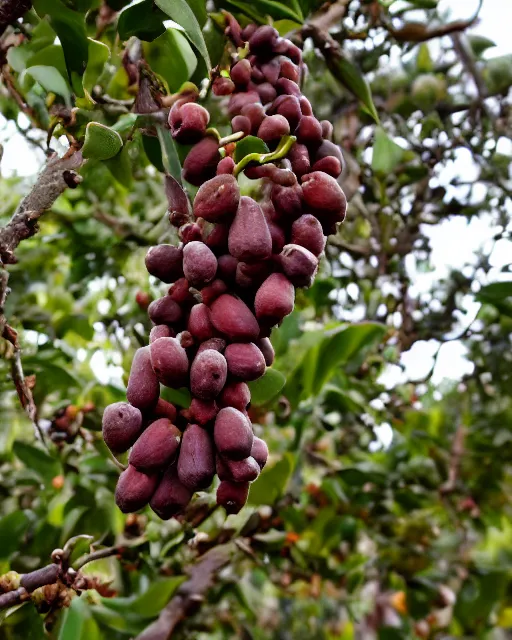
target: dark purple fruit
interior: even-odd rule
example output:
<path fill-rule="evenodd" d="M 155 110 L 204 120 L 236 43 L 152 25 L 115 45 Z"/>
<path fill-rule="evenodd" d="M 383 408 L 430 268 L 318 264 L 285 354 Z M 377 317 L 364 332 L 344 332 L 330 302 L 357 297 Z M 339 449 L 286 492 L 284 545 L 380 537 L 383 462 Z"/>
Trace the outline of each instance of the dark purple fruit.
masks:
<path fill-rule="evenodd" d="M 161 398 L 158 401 L 153 413 L 154 417 L 167 418 L 172 424 L 175 421 L 177 413 L 175 406 L 171 403 Z"/>
<path fill-rule="evenodd" d="M 170 283 L 183 276 L 183 271 L 182 264 L 183 254 L 182 249 L 168 244 L 162 244 L 150 248 L 146 256 L 145 261 L 146 268 L 149 273 L 162 281 L 166 283 Z"/>
<path fill-rule="evenodd" d="M 339 160 L 334 156 L 327 156 L 320 159 L 313 164 L 312 171 L 322 171 L 326 173 L 336 179 L 341 175 L 342 171 L 342 166 Z"/>
<path fill-rule="evenodd" d="M 257 339 L 259 332 L 259 328 L 256 318 L 244 302 L 232 295 L 228 294 L 223 294 L 212 303 L 210 310 L 210 318 L 215 328 L 233 342 L 245 342 Z"/>
<path fill-rule="evenodd" d="M 291 130 L 294 130 L 297 126 L 302 116 L 302 113 L 299 101 L 296 96 L 286 95 L 282 95 L 277 98 L 271 106 L 268 113 L 276 113 L 285 117 L 289 123 Z"/>
<path fill-rule="evenodd" d="M 158 475 L 154 474 L 148 475 L 135 469 L 133 466 L 129 465 L 127 469 L 121 473 L 118 480 L 115 493 L 115 501 L 120 510 L 124 513 L 131 513 L 139 510 L 146 506 L 153 495 L 156 489 L 158 482 Z"/>
<path fill-rule="evenodd" d="M 232 129 L 233 133 L 242 132 L 246 135 L 250 134 L 252 129 L 252 125 L 250 119 L 246 116 L 241 115 L 237 115 L 232 119 L 231 124 Z"/>
<path fill-rule="evenodd" d="M 257 479 L 261 470 L 255 458 L 249 457 L 243 460 L 237 461 L 224 460 L 219 456 L 217 456 L 216 467 L 217 475 L 221 481 L 225 480 L 239 483 L 242 482 L 252 482 Z"/>
<path fill-rule="evenodd" d="M 178 230 L 178 234 L 180 239 L 185 245 L 193 241 L 198 241 L 202 239 L 202 231 L 200 226 L 196 223 L 186 223 L 181 226 Z"/>
<path fill-rule="evenodd" d="M 256 343 L 256 344 L 264 356 L 265 362 L 267 366 L 271 366 L 274 362 L 275 354 L 274 349 L 270 340 L 267 336 L 264 338 L 260 338 Z"/>
<path fill-rule="evenodd" d="M 282 115 L 276 114 L 274 115 L 266 116 L 259 127 L 257 136 L 267 143 L 277 142 L 284 136 L 290 134 L 290 126 L 288 120 Z"/>
<path fill-rule="evenodd" d="M 273 54 L 273 50 L 278 41 L 279 35 L 278 31 L 270 25 L 265 25 L 257 28 L 251 36 L 249 40 L 249 47 L 251 54 L 254 54 L 268 57 Z"/>
<path fill-rule="evenodd" d="M 196 355 L 208 349 L 212 349 L 220 352 L 222 354 L 226 347 L 226 342 L 224 339 L 215 337 L 215 338 L 210 339 L 201 344 Z"/>
<path fill-rule="evenodd" d="M 198 303 L 191 309 L 188 321 L 187 329 L 198 342 L 203 342 L 213 337 L 215 332 L 214 328 L 210 320 L 208 307 L 204 304 Z"/>
<path fill-rule="evenodd" d="M 237 211 L 240 199 L 240 192 L 236 178 L 231 175 L 220 175 L 214 177 L 203 184 L 199 189 L 194 200 L 193 210 L 196 218 L 201 218 L 214 223 L 229 220 L 233 218 Z"/>
<path fill-rule="evenodd" d="M 280 77 L 288 78 L 290 80 L 297 83 L 299 81 L 300 73 L 298 66 L 290 60 L 283 58 L 280 63 Z"/>
<path fill-rule="evenodd" d="M 294 286 L 283 273 L 273 273 L 265 280 L 256 293 L 254 305 L 256 317 L 258 321 L 262 321 L 267 325 L 271 326 L 280 322 L 284 317 L 292 312 L 294 307 L 295 293 Z"/>
<path fill-rule="evenodd" d="M 251 65 L 249 61 L 245 58 L 235 63 L 231 69 L 230 74 L 231 79 L 236 86 L 243 88 L 247 86 L 251 79 Z"/>
<path fill-rule="evenodd" d="M 209 113 L 204 107 L 193 102 L 188 102 L 183 104 L 179 101 L 174 104 L 169 113 L 169 124 L 173 138 L 182 144 L 194 144 L 203 138 L 210 118 Z"/>
<path fill-rule="evenodd" d="M 160 390 L 159 382 L 152 367 L 150 355 L 150 347 L 146 346 L 138 349 L 135 353 L 132 363 L 127 388 L 127 399 L 129 403 L 143 412 L 153 410 L 159 398 Z M 171 338 L 163 338 L 166 340 L 171 340 Z"/>
<path fill-rule="evenodd" d="M 186 245 L 183 250 L 183 268 L 185 276 L 191 286 L 201 288 L 214 279 L 217 269 L 217 260 L 214 254 L 203 242 L 197 241 L 193 241 Z"/>
<path fill-rule="evenodd" d="M 291 95 L 296 97 L 300 99 L 302 97 L 300 88 L 297 83 L 292 81 L 287 78 L 280 77 L 276 84 L 276 90 L 279 95 Z"/>
<path fill-rule="evenodd" d="M 148 315 L 152 322 L 157 325 L 164 324 L 173 324 L 179 321 L 182 316 L 182 311 L 178 303 L 170 296 L 164 296 L 153 301 L 148 308 Z"/>
<path fill-rule="evenodd" d="M 299 245 L 304 247 L 317 257 L 322 253 L 325 247 L 326 238 L 323 233 L 322 226 L 316 217 L 310 214 L 306 214 L 294 221 L 291 231 L 291 243 Z"/>
<path fill-rule="evenodd" d="M 249 483 L 237 483 L 229 481 L 221 481 L 217 489 L 216 497 L 217 497 L 217 505 L 224 507 L 228 514 L 235 514 L 239 512 L 246 503 L 249 491 Z"/>
<path fill-rule="evenodd" d="M 293 172 L 300 178 L 303 175 L 310 172 L 311 165 L 308 148 L 303 144 L 296 142 L 290 150 L 287 157 L 291 163 Z"/>
<path fill-rule="evenodd" d="M 247 262 L 254 262 L 268 259 L 272 252 L 272 241 L 266 220 L 258 203 L 249 197 L 243 196 L 240 200 L 240 204 L 237 212 L 229 232 L 228 242 L 229 252 L 240 261 Z"/>
<path fill-rule="evenodd" d="M 226 282 L 233 284 L 235 281 L 237 266 L 239 261 L 235 257 L 228 254 L 223 254 L 218 259 L 218 275 Z"/>
<path fill-rule="evenodd" d="M 268 449 L 267 445 L 264 440 L 254 436 L 253 440 L 253 444 L 251 450 L 251 455 L 256 461 L 262 470 L 266 464 L 268 457 Z"/>
<path fill-rule="evenodd" d="M 251 394 L 249 388 L 245 382 L 231 382 L 224 387 L 219 397 L 218 402 L 221 407 L 233 407 L 242 412 L 246 410 L 251 400 Z"/>
<path fill-rule="evenodd" d="M 303 206 L 303 202 L 302 189 L 300 185 L 296 184 L 294 186 L 286 187 L 275 184 L 272 188 L 271 195 L 271 199 L 277 213 L 282 217 L 293 220 L 302 214 Z"/>
<path fill-rule="evenodd" d="M 234 169 L 236 165 L 232 157 L 227 156 L 218 162 L 216 173 L 218 175 L 233 174 Z"/>
<path fill-rule="evenodd" d="M 219 454 L 231 460 L 240 460 L 249 457 L 252 448 L 253 438 L 252 425 L 246 416 L 240 411 L 232 407 L 225 407 L 220 410 L 216 417 L 214 431 L 214 439 L 216 448 Z"/>
<path fill-rule="evenodd" d="M 156 376 L 161 383 L 168 387 L 179 388 L 187 384 L 189 363 L 187 354 L 185 350 L 181 345 L 177 338 L 159 338 L 150 345 L 151 364 Z"/>
<path fill-rule="evenodd" d="M 207 286 L 200 290 L 201 296 L 204 304 L 208 307 L 221 295 L 227 292 L 228 288 L 224 281 L 220 279 L 216 279 Z"/>
<path fill-rule="evenodd" d="M 231 79 L 222 76 L 218 76 L 214 81 L 212 85 L 212 91 L 214 95 L 219 96 L 226 96 L 232 94 L 235 90 L 235 85 Z"/>
<path fill-rule="evenodd" d="M 122 453 L 128 450 L 133 444 L 139 436 L 142 430 L 142 415 L 139 409 L 125 402 L 117 402 L 106 407 L 103 414 L 102 425 L 103 438 L 106 444 L 113 453 Z"/>
<path fill-rule="evenodd" d="M 347 204 L 345 195 L 337 181 L 334 178 L 323 172 L 316 171 L 305 175 L 301 178 L 303 195 L 304 199 L 308 205 L 317 211 L 337 214 L 344 217 Z"/>
<path fill-rule="evenodd" d="M 183 164 L 183 178 L 188 182 L 195 186 L 199 186 L 204 182 L 214 177 L 216 172 L 217 165 L 221 159 L 217 141 L 214 137 L 207 136 L 195 145 L 189 152 Z"/>
<path fill-rule="evenodd" d="M 263 375 L 266 366 L 263 354 L 254 343 L 236 343 L 228 345 L 225 351 L 225 357 L 227 364 L 229 374 L 238 379 L 245 381 L 250 381 L 255 380 Z"/>
<path fill-rule="evenodd" d="M 212 228 L 208 230 L 206 237 L 203 231 L 203 239 L 207 247 L 217 256 L 227 253 L 228 249 L 229 224 L 216 223 Z"/>
<path fill-rule="evenodd" d="M 178 475 L 181 483 L 192 491 L 204 490 L 209 487 L 215 474 L 215 457 L 213 445 L 210 435 L 203 428 L 196 424 L 191 424 L 184 430 L 177 466 Z"/>
<path fill-rule="evenodd" d="M 157 488 L 150 501 L 150 507 L 161 519 L 166 520 L 183 512 L 192 498 L 193 492 L 180 482 L 178 475 L 177 466 L 178 465 L 174 464 L 167 469 L 159 483 Z"/>
<path fill-rule="evenodd" d="M 257 92 L 252 90 L 232 94 L 229 100 L 228 107 L 228 112 L 230 117 L 233 117 L 237 115 L 241 114 L 242 110 L 246 105 L 256 103 L 260 103 L 260 98 Z"/>
<path fill-rule="evenodd" d="M 150 424 L 135 443 L 130 453 L 129 460 L 129 464 L 133 466 L 139 471 L 143 471 L 147 473 L 160 471 L 174 460 L 178 451 L 181 439 L 181 431 L 166 418 L 162 418 Z"/>
<path fill-rule="evenodd" d="M 176 332 L 171 328 L 166 325 L 156 325 L 151 329 L 149 338 L 149 342 L 152 343 L 157 339 L 163 337 L 176 337 Z"/>
<path fill-rule="evenodd" d="M 255 103 L 246 104 L 241 110 L 241 115 L 246 117 L 250 120 L 251 124 L 251 131 L 254 135 L 256 133 L 261 123 L 265 117 L 265 111 L 262 105 L 259 102 Z"/>
<path fill-rule="evenodd" d="M 191 366 L 190 375 L 190 385 L 191 391 L 194 396 L 203 400 L 212 400 L 220 393 L 226 381 L 227 373 L 227 365 L 225 357 L 219 352 L 213 349 L 209 349 L 197 354 Z"/>
<path fill-rule="evenodd" d="M 287 244 L 283 249 L 280 255 L 281 266 L 285 274 L 291 283 L 296 287 L 308 287 L 312 284 L 318 268 L 318 259 L 309 251 L 300 245 L 294 244 Z"/>
<path fill-rule="evenodd" d="M 190 417 L 193 422 L 203 426 L 214 420 L 219 410 L 214 400 L 205 401 L 193 397 L 189 410 Z"/>
<path fill-rule="evenodd" d="M 313 116 L 309 116 L 303 115 L 300 120 L 294 134 L 297 138 L 298 142 L 310 147 L 318 147 L 322 142 L 322 128 L 320 122 Z"/>

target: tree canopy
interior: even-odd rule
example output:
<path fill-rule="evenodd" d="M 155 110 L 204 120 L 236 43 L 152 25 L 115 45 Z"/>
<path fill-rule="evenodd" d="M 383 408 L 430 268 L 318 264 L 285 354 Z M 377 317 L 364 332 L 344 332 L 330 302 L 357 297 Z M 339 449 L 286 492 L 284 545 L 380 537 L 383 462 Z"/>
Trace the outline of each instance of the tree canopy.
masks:
<path fill-rule="evenodd" d="M 101 640 L 191 638 L 200 640 L 468 638 L 505 639 L 512 628 L 512 506 L 512 405 L 510 379 L 512 308 L 509 249 L 512 209 L 512 54 L 493 55 L 494 41 L 475 33 L 482 1 L 467 19 L 454 19 L 439 0 L 141 0 L 0 0 L 0 103 L 4 126 L 2 166 L 16 158 L 19 172 L 4 171 L 0 183 L 0 493 L 0 639 Z M 222 137 L 230 133 L 226 99 L 212 94 L 212 80 L 225 77 L 236 48 L 228 38 L 232 22 L 270 24 L 302 50 L 307 69 L 301 88 L 318 118 L 330 121 L 346 163 L 339 181 L 348 199 L 347 218 L 329 238 L 314 285 L 297 291 L 294 310 L 271 335 L 276 362 L 252 387 L 251 420 L 270 448 L 269 462 L 251 488 L 247 505 L 234 516 L 216 507 L 214 491 L 200 492 L 182 517 L 162 522 L 149 509 L 123 516 L 113 501 L 119 471 L 100 435 L 104 407 L 123 399 L 134 351 L 148 342 L 148 304 L 167 290 L 143 268 L 147 248 L 159 243 L 178 244 L 179 237 L 168 221 L 168 176 L 181 180 L 182 164 L 191 146 L 174 142 L 167 126 L 169 108 L 186 92 L 197 92 Z M 465 371 L 458 380 L 437 366 L 455 344 Z M 182 410 L 191 404 L 187 392 L 167 390 L 165 398 Z M 236 161 L 262 149 L 238 143 Z M 246 195 L 263 188 L 260 181 L 240 181 Z M 23 163 L 36 159 L 40 173 L 26 176 Z M 463 242 L 467 227 L 476 230 L 475 247 Z"/>

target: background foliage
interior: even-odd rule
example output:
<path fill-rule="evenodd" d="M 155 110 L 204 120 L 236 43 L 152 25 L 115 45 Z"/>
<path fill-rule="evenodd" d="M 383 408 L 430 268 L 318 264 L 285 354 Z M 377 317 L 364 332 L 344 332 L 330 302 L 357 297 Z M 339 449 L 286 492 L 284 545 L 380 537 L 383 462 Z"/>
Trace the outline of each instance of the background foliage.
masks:
<path fill-rule="evenodd" d="M 452 23 L 433 0 L 250 1 L 150 0 L 129 4 L 123 0 L 36 0 L 20 20 L 4 30 L 0 43 L 2 58 L 1 111 L 11 127 L 26 138 L 42 161 L 47 141 L 59 152 L 83 142 L 88 121 L 109 125 L 122 136 L 123 149 L 108 161 L 93 156 L 81 167 L 82 184 L 65 192 L 42 218 L 39 233 L 20 245 L 10 275 L 5 317 L 19 333 L 24 373 L 32 392 L 46 447 L 39 441 L 14 389 L 16 357 L 11 342 L 2 340 L 0 368 L 1 464 L 0 572 L 29 572 L 48 563 L 53 550 L 80 533 L 92 536 L 94 549 L 115 547 L 116 555 L 89 563 L 83 573 L 96 579 L 79 597 L 28 602 L 2 612 L 0 639 L 119 640 L 140 635 L 174 596 L 191 566 L 213 548 L 229 549 L 230 557 L 199 605 L 174 627 L 173 638 L 219 639 L 506 638 L 512 627 L 512 566 L 510 338 L 512 299 L 509 263 L 498 274 L 490 258 L 493 246 L 509 247 L 512 183 L 510 150 L 512 55 L 493 57 L 493 41 L 472 34 L 473 21 Z M 269 22 L 304 47 L 309 72 L 303 88 L 319 117 L 331 120 L 348 163 L 342 182 L 350 201 L 347 219 L 328 246 L 316 284 L 298 296 L 297 309 L 275 333 L 276 371 L 254 390 L 251 416 L 272 450 L 270 463 L 250 491 L 249 506 L 230 518 L 214 508 L 214 495 L 200 494 L 183 521 L 160 522 L 150 511 L 124 517 L 114 505 L 113 492 L 118 472 L 100 438 L 101 412 L 107 404 L 122 399 L 128 364 L 149 330 L 143 293 L 158 297 L 158 285 L 148 279 L 142 262 L 148 245 L 175 240 L 167 222 L 162 172 L 178 159 L 165 131 L 154 137 L 166 98 L 155 108 L 154 91 L 169 97 L 188 80 L 204 88 L 206 105 L 222 119 L 221 102 L 205 92 L 208 69 L 222 63 L 224 8 L 243 22 Z M 446 223 L 457 219 L 493 230 L 489 250 L 473 253 L 452 237 L 453 252 L 469 258 L 439 278 L 430 239 L 457 228 Z M 469 363 L 463 380 L 432 384 L 435 359 L 446 342 L 462 343 Z M 0 219 L 4 225 L 33 181 L 11 176 L 0 180 Z M 411 380 L 403 366 L 426 342 L 432 350 L 421 379 Z M 130 61 L 142 55 L 148 64 L 137 83 L 130 74 Z M 71 561 L 90 550 L 91 540 L 77 540 Z M 172 400 L 186 405 L 185 395 Z"/>

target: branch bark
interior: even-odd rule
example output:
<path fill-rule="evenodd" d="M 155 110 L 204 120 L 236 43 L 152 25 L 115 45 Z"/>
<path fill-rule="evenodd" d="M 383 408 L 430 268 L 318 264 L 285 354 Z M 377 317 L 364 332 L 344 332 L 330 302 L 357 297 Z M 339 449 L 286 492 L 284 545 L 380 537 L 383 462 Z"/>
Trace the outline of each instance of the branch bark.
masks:
<path fill-rule="evenodd" d="M 82 179 L 74 172 L 81 167 L 83 161 L 81 152 L 75 152 L 61 158 L 55 155 L 50 158 L 30 192 L 20 203 L 9 223 L 0 229 L 0 261 L 5 264 L 14 264 L 16 260 L 14 253 L 20 242 L 34 235 L 38 231 L 37 223 L 39 219 L 54 203 L 61 194 L 69 187 L 76 187 Z"/>
<path fill-rule="evenodd" d="M 213 548 L 203 555 L 189 570 L 190 578 L 180 586 L 176 594 L 160 614 L 158 619 L 137 636 L 136 640 L 169 640 L 177 626 L 196 610 L 204 599 L 205 593 L 213 586 L 215 577 L 219 570 L 229 563 L 236 551 L 236 546 L 233 542 Z"/>
<path fill-rule="evenodd" d="M 2 34 L 8 26 L 16 21 L 20 18 L 31 8 L 32 4 L 31 0 L 0 0 L 0 34 Z"/>

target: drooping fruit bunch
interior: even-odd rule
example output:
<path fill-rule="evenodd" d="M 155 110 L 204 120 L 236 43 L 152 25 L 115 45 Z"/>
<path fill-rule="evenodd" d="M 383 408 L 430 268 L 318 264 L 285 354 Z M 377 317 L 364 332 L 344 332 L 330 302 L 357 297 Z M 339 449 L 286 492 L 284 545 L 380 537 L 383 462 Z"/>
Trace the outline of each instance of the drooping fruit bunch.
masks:
<path fill-rule="evenodd" d="M 169 128 L 176 142 L 193 145 L 184 162 L 183 179 L 198 188 L 191 211 L 186 194 L 176 180 L 167 181 L 171 223 L 179 228 L 180 246 L 164 244 L 150 248 L 146 258 L 147 272 L 171 286 L 166 295 L 150 303 L 148 313 L 153 325 L 147 346 L 138 349 L 133 359 L 127 390 L 127 402 L 107 406 L 103 419 L 104 440 L 114 453 L 130 451 L 128 468 L 120 474 L 115 501 L 123 512 L 133 512 L 148 504 L 164 520 L 182 512 L 195 491 L 207 489 L 218 474 L 217 502 L 229 513 L 237 513 L 246 502 L 250 483 L 256 479 L 268 458 L 266 442 L 255 436 L 248 414 L 250 395 L 248 383 L 262 376 L 275 358 L 269 334 L 294 308 L 295 288 L 311 286 L 328 236 L 345 217 L 346 199 L 337 181 L 342 171 L 342 153 L 332 141 L 332 124 L 317 120 L 299 85 L 303 69 L 301 51 L 291 41 L 281 38 L 273 27 L 251 25 L 242 29 L 230 15 L 226 32 L 237 48 L 228 77 L 219 73 L 212 81 L 213 94 L 226 98 L 233 134 L 226 144 L 209 127 L 209 112 L 189 94 L 176 100 L 169 113 Z M 189 409 L 179 411 L 160 397 L 160 385 L 174 388 L 189 387 L 192 399 Z M 240 193 L 237 177 L 242 170 L 249 179 L 262 179 L 259 202 Z M 251 135 L 262 153 L 239 159 L 235 146 Z"/>

